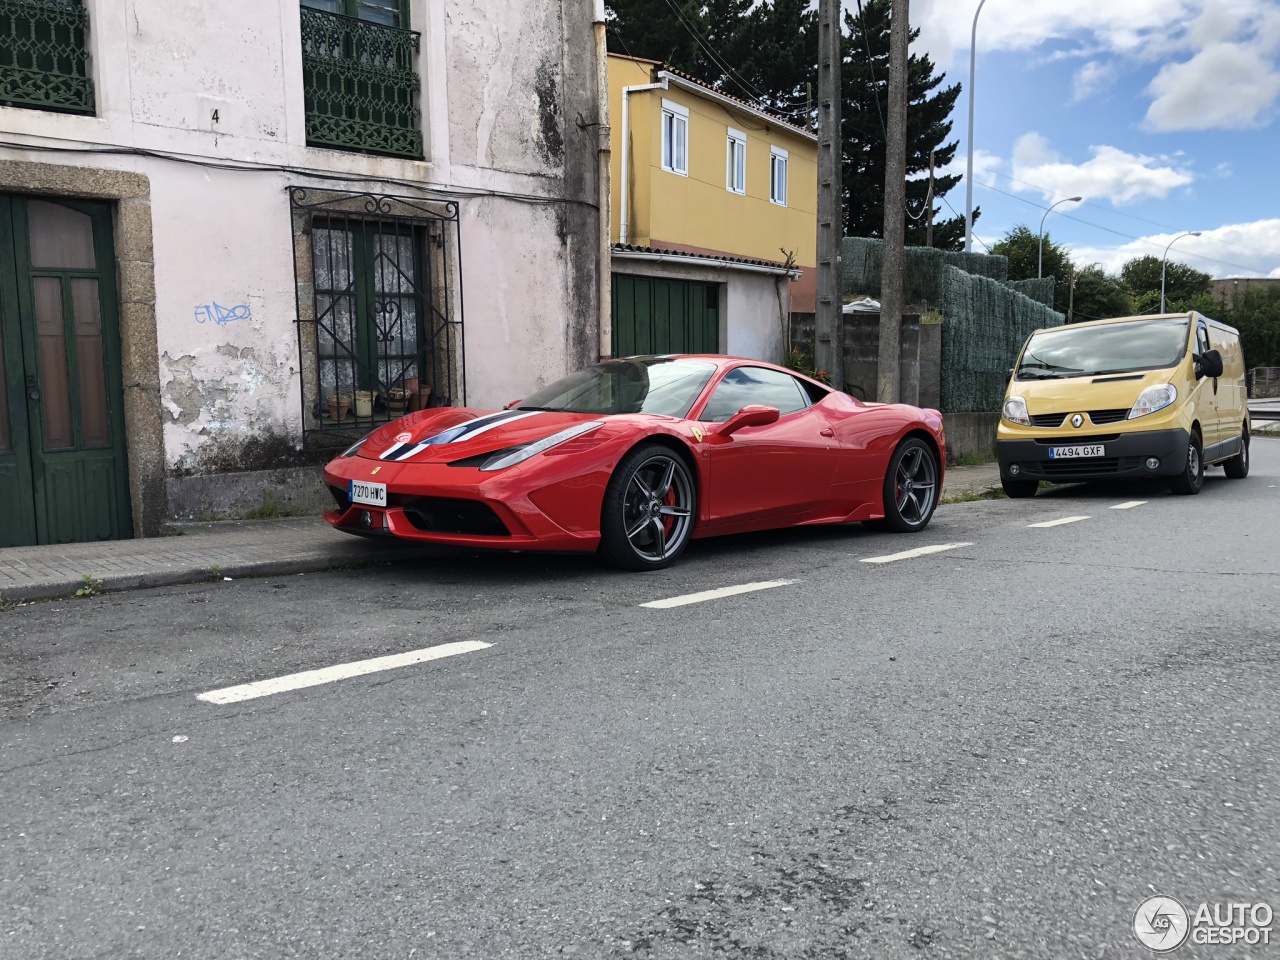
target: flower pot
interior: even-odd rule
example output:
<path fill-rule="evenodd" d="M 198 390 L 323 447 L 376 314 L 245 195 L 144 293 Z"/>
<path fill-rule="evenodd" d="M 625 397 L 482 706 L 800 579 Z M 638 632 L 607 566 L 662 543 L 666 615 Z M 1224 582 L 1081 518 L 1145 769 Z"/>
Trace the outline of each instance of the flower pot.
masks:
<path fill-rule="evenodd" d="M 337 394 L 329 397 L 327 401 L 328 414 L 330 419 L 339 422 L 345 420 L 349 412 L 351 400 L 350 396 L 345 394 Z"/>
<path fill-rule="evenodd" d="M 370 391 L 356 391 L 355 396 L 355 408 L 357 418 L 371 418 L 373 411 L 374 392 Z"/>
<path fill-rule="evenodd" d="M 425 410 L 428 408 L 432 390 L 431 386 L 423 386 L 410 395 L 409 404 L 409 409 L 414 411 Z"/>
<path fill-rule="evenodd" d="M 403 378 L 397 382 L 397 386 L 404 390 L 408 394 L 412 394 L 418 391 L 419 387 L 419 378 L 414 377 L 410 378 Z"/>
<path fill-rule="evenodd" d="M 409 391 L 403 388 L 392 388 L 387 391 L 386 398 L 386 403 L 389 414 L 395 417 L 403 416 L 407 408 L 410 397 Z"/>

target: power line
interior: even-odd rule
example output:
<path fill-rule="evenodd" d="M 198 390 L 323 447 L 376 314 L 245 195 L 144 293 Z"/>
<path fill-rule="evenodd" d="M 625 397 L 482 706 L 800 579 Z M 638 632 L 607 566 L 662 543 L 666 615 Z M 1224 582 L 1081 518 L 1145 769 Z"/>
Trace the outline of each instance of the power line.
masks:
<path fill-rule="evenodd" d="M 877 86 L 875 77 L 874 64 L 869 45 L 869 37 L 866 26 L 863 10 L 862 0 L 857 0 L 858 13 L 870 77 L 873 89 Z M 887 130 L 878 95 L 875 96 L 876 109 L 882 130 L 887 141 Z"/>
<path fill-rule="evenodd" d="M 959 214 L 946 198 L 945 195 L 940 194 L 937 196 L 941 199 L 957 218 L 963 219 L 963 215 Z M 980 243 L 990 254 L 991 248 L 975 234 L 972 234 L 973 239 Z"/>

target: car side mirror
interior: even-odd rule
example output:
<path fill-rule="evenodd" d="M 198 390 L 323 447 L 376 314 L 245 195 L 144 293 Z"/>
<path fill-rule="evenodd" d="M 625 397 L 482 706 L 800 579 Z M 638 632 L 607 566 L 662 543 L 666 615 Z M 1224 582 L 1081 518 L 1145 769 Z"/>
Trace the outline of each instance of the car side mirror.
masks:
<path fill-rule="evenodd" d="M 728 436 L 745 427 L 763 426 L 776 422 L 780 416 L 780 409 L 757 404 L 751 404 L 744 407 L 725 421 L 718 432 L 723 436 Z"/>
<path fill-rule="evenodd" d="M 1196 371 L 1197 379 L 1205 377 L 1216 378 L 1221 377 L 1224 372 L 1224 364 L 1220 352 L 1216 350 L 1208 350 L 1196 359 Z"/>

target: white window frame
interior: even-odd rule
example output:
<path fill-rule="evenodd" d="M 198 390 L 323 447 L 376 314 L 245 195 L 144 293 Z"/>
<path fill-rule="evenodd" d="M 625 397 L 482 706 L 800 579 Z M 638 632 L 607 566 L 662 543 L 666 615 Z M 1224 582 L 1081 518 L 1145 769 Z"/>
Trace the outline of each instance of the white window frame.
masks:
<path fill-rule="evenodd" d="M 730 192 L 740 195 L 746 195 L 746 162 L 747 138 L 745 133 L 729 126 L 727 130 L 727 150 L 726 189 Z"/>
<path fill-rule="evenodd" d="M 689 109 L 679 104 L 663 98 L 662 103 L 662 169 L 683 176 L 688 176 L 688 135 Z"/>
<path fill-rule="evenodd" d="M 770 152 L 770 202 L 785 207 L 788 203 L 788 181 L 789 154 L 787 150 L 771 145 Z"/>

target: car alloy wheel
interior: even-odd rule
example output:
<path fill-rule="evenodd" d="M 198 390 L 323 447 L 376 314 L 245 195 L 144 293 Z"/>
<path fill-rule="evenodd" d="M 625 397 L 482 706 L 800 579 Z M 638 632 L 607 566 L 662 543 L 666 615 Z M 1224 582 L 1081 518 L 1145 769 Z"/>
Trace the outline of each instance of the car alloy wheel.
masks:
<path fill-rule="evenodd" d="M 623 460 L 616 471 L 606 494 L 602 522 L 602 550 L 613 563 L 632 569 L 656 569 L 668 565 L 680 554 L 688 542 L 695 518 L 696 488 L 689 469 L 679 454 L 664 446 L 655 444 L 639 448 Z"/>
<path fill-rule="evenodd" d="M 927 526 L 936 508 L 938 499 L 938 466 L 936 456 L 924 441 L 912 436 L 900 444 L 890 461 L 884 487 L 885 511 L 884 526 L 900 532 L 915 532 Z"/>

